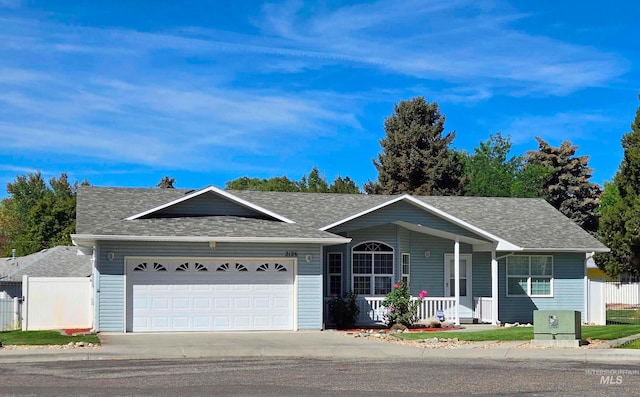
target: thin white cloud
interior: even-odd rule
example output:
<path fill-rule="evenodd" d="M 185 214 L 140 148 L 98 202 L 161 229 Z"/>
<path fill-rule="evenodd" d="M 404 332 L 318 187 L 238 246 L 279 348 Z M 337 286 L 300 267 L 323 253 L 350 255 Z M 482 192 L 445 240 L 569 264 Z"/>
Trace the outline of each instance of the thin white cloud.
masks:
<path fill-rule="evenodd" d="M 341 53 L 350 58 L 363 59 L 397 73 L 433 80 L 444 79 L 454 82 L 484 81 L 488 85 L 500 87 L 507 84 L 519 88 L 552 95 L 565 95 L 580 89 L 605 85 L 626 71 L 629 66 L 625 60 L 595 49 L 518 31 L 509 24 L 526 16 L 514 12 L 502 14 L 485 4 L 479 8 L 473 1 L 431 2 L 425 7 L 418 7 L 425 2 L 405 2 L 395 3 L 382 1 L 371 4 L 363 4 L 303 17 L 296 3 L 266 7 L 263 28 L 300 47 L 333 53 Z M 420 20 L 421 24 L 406 23 Z"/>

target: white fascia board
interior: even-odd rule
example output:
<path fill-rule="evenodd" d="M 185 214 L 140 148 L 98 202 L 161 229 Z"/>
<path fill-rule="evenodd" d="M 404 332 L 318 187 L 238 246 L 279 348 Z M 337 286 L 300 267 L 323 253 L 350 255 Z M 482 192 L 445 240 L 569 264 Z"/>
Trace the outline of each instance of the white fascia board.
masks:
<path fill-rule="evenodd" d="M 599 247 L 601 248 L 523 248 L 522 251 L 533 252 L 539 252 L 550 253 L 554 252 L 571 253 L 606 253 L 611 251 L 610 248 L 606 248 Z"/>
<path fill-rule="evenodd" d="M 81 235 L 75 234 L 70 236 L 76 245 L 86 245 L 82 243 L 90 243 L 101 240 L 120 241 L 162 242 L 231 242 L 254 243 L 309 243 L 329 245 L 344 244 L 351 242 L 351 238 L 338 237 L 320 238 L 314 238 L 294 237 L 290 238 L 278 237 L 227 237 L 205 236 L 146 236 L 124 235 Z"/>
<path fill-rule="evenodd" d="M 124 219 L 127 220 L 134 220 L 149 214 L 156 212 L 160 210 L 177 204 L 206 193 L 211 192 L 228 199 L 241 205 L 250 208 L 284 222 L 292 224 L 295 222 L 285 217 L 242 199 L 228 192 L 214 186 L 210 186 L 187 195 L 181 198 L 143 212 Z"/>
<path fill-rule="evenodd" d="M 360 217 L 397 202 L 402 200 L 408 195 L 402 195 L 404 196 L 399 196 L 395 198 L 383 203 L 356 214 L 352 215 L 348 217 L 321 228 L 319 230 L 325 231 L 332 228 L 352 220 Z"/>
<path fill-rule="evenodd" d="M 487 239 L 498 243 L 499 249 L 503 247 L 507 250 L 522 250 L 522 248 L 505 240 L 475 226 L 468 223 L 449 214 L 417 199 L 407 194 L 403 195 L 349 217 L 343 219 L 321 228 L 319 229 L 325 231 L 339 225 L 395 203 L 404 200 L 408 201 L 413 204 L 426 210 L 465 229 L 477 234 Z"/>

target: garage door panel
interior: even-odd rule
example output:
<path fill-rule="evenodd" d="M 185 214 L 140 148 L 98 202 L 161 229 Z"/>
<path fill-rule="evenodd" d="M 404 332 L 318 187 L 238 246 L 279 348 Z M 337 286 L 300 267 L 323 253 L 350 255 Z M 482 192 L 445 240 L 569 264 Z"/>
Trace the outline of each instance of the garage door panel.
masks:
<path fill-rule="evenodd" d="M 174 298 L 172 301 L 172 309 L 179 309 L 177 310 L 184 309 L 188 309 L 191 307 L 189 298 Z"/>
<path fill-rule="evenodd" d="M 197 309 L 211 309 L 212 305 L 211 304 L 211 299 L 207 298 L 195 298 L 193 299 L 194 303 L 194 308 Z"/>
<path fill-rule="evenodd" d="M 145 271 L 130 271 L 135 264 L 128 263 L 128 275 L 132 296 L 132 331 L 247 330 L 293 330 L 293 287 L 294 273 L 293 262 L 281 261 L 280 267 L 288 270 L 279 272 L 274 270 L 275 264 L 259 261 L 245 261 L 241 263 L 248 271 L 234 271 L 230 264 L 230 271 L 189 272 L 188 268 L 197 260 L 190 261 L 174 262 L 149 259 L 149 263 L 160 263 L 167 271 L 154 271 L 150 265 Z M 209 270 L 222 266 L 214 263 L 203 263 Z M 179 271 L 174 270 L 179 266 L 187 270 Z M 257 267 L 262 267 L 263 271 L 257 271 Z"/>

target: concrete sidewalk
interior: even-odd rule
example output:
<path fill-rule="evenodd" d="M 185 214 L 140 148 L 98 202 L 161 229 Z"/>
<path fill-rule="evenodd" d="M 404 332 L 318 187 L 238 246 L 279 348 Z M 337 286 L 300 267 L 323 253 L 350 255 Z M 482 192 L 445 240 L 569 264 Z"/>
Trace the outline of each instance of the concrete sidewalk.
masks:
<path fill-rule="evenodd" d="M 192 333 L 130 334 L 99 334 L 104 344 L 101 348 L 10 350 L 0 348 L 0 359 L 1 363 L 76 360 L 157 359 L 180 358 L 283 357 L 332 358 L 343 359 L 375 359 L 424 358 L 522 360 L 562 360 L 566 361 L 626 363 L 633 362 L 640 363 L 640 350 L 620 349 L 530 349 L 518 348 L 523 342 L 512 342 L 491 347 L 487 342 L 473 343 L 454 348 L 425 348 L 353 337 L 332 331 L 303 331 L 297 332 Z"/>

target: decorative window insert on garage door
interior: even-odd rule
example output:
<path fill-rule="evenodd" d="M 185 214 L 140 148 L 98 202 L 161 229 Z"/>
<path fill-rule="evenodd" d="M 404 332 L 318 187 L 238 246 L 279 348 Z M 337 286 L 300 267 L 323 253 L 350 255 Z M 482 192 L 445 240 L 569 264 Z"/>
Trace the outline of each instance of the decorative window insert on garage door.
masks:
<path fill-rule="evenodd" d="M 252 258 L 226 258 L 222 259 L 200 258 L 127 258 L 126 329 L 133 332 L 210 331 L 289 330 L 296 329 L 295 300 L 295 261 L 291 259 L 271 258 L 260 259 Z"/>

